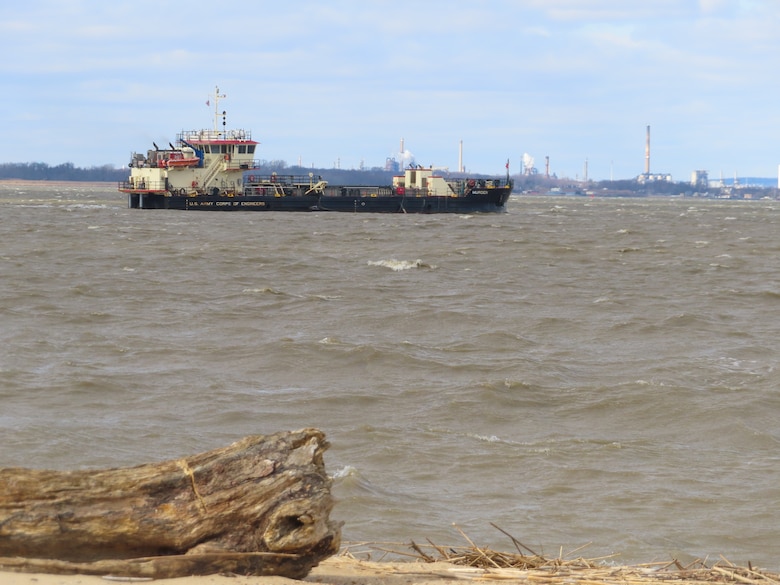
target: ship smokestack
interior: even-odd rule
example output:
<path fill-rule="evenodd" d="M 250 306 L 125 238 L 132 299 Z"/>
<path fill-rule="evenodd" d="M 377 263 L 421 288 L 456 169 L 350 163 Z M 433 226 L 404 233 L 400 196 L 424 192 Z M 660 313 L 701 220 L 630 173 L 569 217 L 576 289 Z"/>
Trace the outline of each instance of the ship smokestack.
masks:
<path fill-rule="evenodd" d="M 645 175 L 650 175 L 650 125 L 647 125 L 646 136 L 646 141 L 645 164 Z"/>

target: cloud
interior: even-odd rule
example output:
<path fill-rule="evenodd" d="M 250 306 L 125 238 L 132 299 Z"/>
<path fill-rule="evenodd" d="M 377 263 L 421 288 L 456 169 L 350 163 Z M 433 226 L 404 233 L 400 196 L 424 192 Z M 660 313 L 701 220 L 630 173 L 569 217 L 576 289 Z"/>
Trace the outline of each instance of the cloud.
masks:
<path fill-rule="evenodd" d="M 728 4 L 728 0 L 699 0 L 699 7 L 702 13 L 706 15 L 716 13 L 724 9 Z"/>
<path fill-rule="evenodd" d="M 72 158 L 75 164 L 125 164 L 128 151 L 146 148 L 149 136 L 166 141 L 180 129 L 211 126 L 211 111 L 203 105 L 216 84 L 225 92 L 229 123 L 252 129 L 262 144 L 260 157 L 327 164 L 338 158 L 381 165 L 402 136 L 423 161 L 454 167 L 458 141 L 463 137 L 470 167 L 493 166 L 493 161 L 527 152 L 579 169 L 586 155 L 595 174 L 600 157 L 618 158 L 637 139 L 642 151 L 644 126 L 650 122 L 673 143 L 703 137 L 696 160 L 721 157 L 712 138 L 714 125 L 737 119 L 746 132 L 741 139 L 752 148 L 767 144 L 780 129 L 754 120 L 774 121 L 775 72 L 780 60 L 780 3 L 718 0 L 622 2 L 615 0 L 497 0 L 460 6 L 444 0 L 421 3 L 402 0 L 272 3 L 216 11 L 206 0 L 191 0 L 186 11 L 178 5 L 141 0 L 132 3 L 31 1 L 0 6 L 0 48 L 8 56 L 0 65 L 8 91 L 0 95 L 0 109 L 13 113 L 6 130 L 18 140 L 0 145 L 0 160 L 31 160 L 42 156 L 38 141 L 26 142 L 26 135 L 47 136 L 46 156 Z M 667 169 L 680 177 L 690 172 L 684 152 Z M 758 167 L 777 157 L 765 146 L 766 153 L 749 155 Z M 85 137 L 74 149 L 74 135 Z"/>
<path fill-rule="evenodd" d="M 646 19 L 668 18 L 677 17 L 685 14 L 690 10 L 677 0 L 654 0 L 646 2 L 629 3 L 618 0 L 526 0 L 524 4 L 543 13 L 549 18 L 556 21 L 612 21 Z"/>

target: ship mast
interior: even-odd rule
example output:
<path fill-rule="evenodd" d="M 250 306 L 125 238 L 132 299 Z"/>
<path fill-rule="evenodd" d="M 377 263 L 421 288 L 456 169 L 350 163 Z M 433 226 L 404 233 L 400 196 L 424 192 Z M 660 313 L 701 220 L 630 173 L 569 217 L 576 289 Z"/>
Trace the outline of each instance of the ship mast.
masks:
<path fill-rule="evenodd" d="M 219 135 L 218 126 L 218 122 L 220 114 L 218 104 L 220 98 L 227 98 L 226 94 L 220 94 L 218 86 L 215 86 L 214 103 L 215 107 L 214 116 L 214 130 L 215 134 Z M 226 112 L 222 111 L 223 121 L 223 131 L 224 129 L 225 121 L 224 119 Z"/>

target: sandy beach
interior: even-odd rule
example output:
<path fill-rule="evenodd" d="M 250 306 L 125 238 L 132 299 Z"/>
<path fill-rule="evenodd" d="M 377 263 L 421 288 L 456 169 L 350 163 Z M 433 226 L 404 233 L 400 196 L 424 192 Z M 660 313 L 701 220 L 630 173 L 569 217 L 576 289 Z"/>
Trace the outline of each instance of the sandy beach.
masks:
<path fill-rule="evenodd" d="M 448 563 L 398 562 L 378 562 L 364 561 L 342 556 L 328 558 L 312 571 L 303 582 L 277 576 L 264 577 L 252 576 L 212 575 L 153 580 L 160 584 L 200 585 L 284 585 L 305 583 L 335 585 L 363 584 L 368 585 L 401 585 L 409 583 L 421 584 L 434 583 L 441 585 L 458 582 L 468 578 L 484 576 L 484 572 L 471 570 Z M 137 583 L 152 582 L 148 579 L 92 576 L 82 575 L 58 575 L 34 573 L 22 573 L 0 572 L 0 584 L 5 585 L 105 585 L 109 583 Z M 527 580 L 518 572 L 517 581 Z M 505 572 L 504 581 L 509 578 Z"/>
<path fill-rule="evenodd" d="M 129 578 L 106 576 L 64 575 L 0 572 L 0 584 L 7 585 L 103 585 L 109 583 L 135 583 L 154 582 L 162 584 L 191 585 L 288 585 L 304 583 L 328 585 L 449 585 L 466 581 L 516 583 L 594 585 L 659 585 L 671 581 L 686 585 L 739 583 L 754 585 L 777 585 L 780 581 L 780 575 L 765 572 L 758 568 L 734 566 L 724 559 L 705 564 L 698 562 L 684 567 L 675 561 L 650 563 L 645 565 L 625 566 L 606 564 L 598 567 L 564 563 L 534 569 L 472 567 L 448 562 L 398 561 L 366 561 L 343 555 L 338 555 L 325 560 L 302 581 L 276 576 L 205 575 L 167 579 Z"/>

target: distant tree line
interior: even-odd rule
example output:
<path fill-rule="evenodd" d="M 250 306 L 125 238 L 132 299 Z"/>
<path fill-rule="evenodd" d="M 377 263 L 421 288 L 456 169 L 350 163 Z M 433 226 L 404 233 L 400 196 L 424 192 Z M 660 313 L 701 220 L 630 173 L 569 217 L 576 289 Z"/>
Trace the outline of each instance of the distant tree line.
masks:
<path fill-rule="evenodd" d="M 81 168 L 77 167 L 71 163 L 63 163 L 55 166 L 51 166 L 45 163 L 0 163 L 0 179 L 42 180 L 61 181 L 83 181 L 106 182 L 116 182 L 126 179 L 128 173 L 125 169 L 115 168 L 109 165 L 104 165 L 99 167 Z"/>
<path fill-rule="evenodd" d="M 513 175 L 515 192 L 545 193 L 555 190 L 562 192 L 582 194 L 596 192 L 635 196 L 658 195 L 689 195 L 696 194 L 690 183 L 660 181 L 642 184 L 633 179 L 592 182 L 586 183 L 566 178 L 548 177 L 534 173 L 533 175 Z M 53 166 L 45 163 L 0 163 L 0 180 L 8 179 L 50 181 L 119 182 L 127 179 L 129 172 L 127 168 L 117 168 L 107 165 L 85 168 L 80 168 L 69 162 Z M 394 173 L 381 167 L 366 169 L 309 168 L 288 164 L 282 160 L 255 160 L 256 168 L 246 173 L 265 175 L 273 173 L 284 175 L 306 176 L 310 173 L 336 185 L 391 185 Z M 748 190 L 756 192 L 760 196 L 780 197 L 780 190 L 776 187 L 724 187 L 729 191 Z M 712 188 L 704 195 L 716 195 L 725 188 Z M 452 178 L 465 176 L 457 173 L 444 173 Z M 475 174 L 470 176 L 487 178 L 488 175 Z"/>
<path fill-rule="evenodd" d="M 591 181 L 584 182 L 566 178 L 548 177 L 536 174 L 534 175 L 515 175 L 514 191 L 534 194 L 559 193 L 584 195 L 589 194 L 608 196 L 626 196 L 630 197 L 661 196 L 729 197 L 736 198 L 748 197 L 757 198 L 767 197 L 780 199 L 780 190 L 769 181 L 770 186 L 758 184 L 765 179 L 746 179 L 744 184 L 736 187 L 732 185 L 716 186 L 711 185 L 705 188 L 696 188 L 689 182 L 656 181 L 641 183 L 634 179 Z"/>

